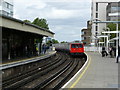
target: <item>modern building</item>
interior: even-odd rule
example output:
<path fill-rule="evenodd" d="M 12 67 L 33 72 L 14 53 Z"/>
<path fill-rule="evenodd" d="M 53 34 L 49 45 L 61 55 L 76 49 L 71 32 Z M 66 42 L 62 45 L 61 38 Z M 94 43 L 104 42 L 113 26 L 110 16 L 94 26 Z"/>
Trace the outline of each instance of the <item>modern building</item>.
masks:
<path fill-rule="evenodd" d="M 120 2 L 111 2 L 113 3 L 108 3 L 107 10 L 107 15 L 106 13 L 107 21 L 118 21 L 119 18 L 120 20 Z"/>
<path fill-rule="evenodd" d="M 96 21 L 105 21 L 108 19 L 106 18 L 107 8 L 108 4 L 114 2 L 119 2 L 120 0 L 92 0 L 91 11 L 91 22 Z M 105 28 L 106 30 L 106 24 L 104 23 L 100 24 L 102 23 L 92 23 L 92 43 L 97 43 L 98 42 L 97 39 L 97 35 L 100 35 L 102 31 L 104 31 Z"/>
<path fill-rule="evenodd" d="M 91 44 L 91 26 L 90 21 L 87 21 L 87 29 L 82 29 L 81 32 L 82 33 L 81 38 L 83 43 L 87 46 Z"/>
<path fill-rule="evenodd" d="M 13 0 L 0 0 L 0 14 L 2 14 L 8 16 L 13 17 Z"/>

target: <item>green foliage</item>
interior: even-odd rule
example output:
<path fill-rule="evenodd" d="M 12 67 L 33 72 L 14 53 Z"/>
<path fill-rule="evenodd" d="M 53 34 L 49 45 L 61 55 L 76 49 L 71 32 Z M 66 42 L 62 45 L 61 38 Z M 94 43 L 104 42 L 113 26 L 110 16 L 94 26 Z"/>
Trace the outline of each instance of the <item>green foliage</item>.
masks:
<path fill-rule="evenodd" d="M 39 26 L 42 28 L 49 30 L 48 23 L 47 25 L 47 20 L 46 19 L 42 19 L 41 17 L 41 19 L 37 18 L 35 19 L 33 19 L 35 20 L 31 23 Z"/>
<path fill-rule="evenodd" d="M 32 21 L 34 22 L 32 22 L 28 20 L 24 20 L 24 22 L 33 24 L 41 27 L 42 28 L 47 29 L 45 30 L 49 30 L 48 23 L 47 25 L 47 20 L 42 18 L 41 19 L 37 18 Z"/>
<path fill-rule="evenodd" d="M 22 22 L 31 23 L 31 21 L 27 20 L 25 20 Z"/>
<path fill-rule="evenodd" d="M 61 43 L 68 43 L 66 41 L 62 41 Z"/>
<path fill-rule="evenodd" d="M 59 43 L 58 40 L 53 39 L 51 40 L 53 44 Z"/>
<path fill-rule="evenodd" d="M 52 39 L 52 43 L 54 44 L 59 43 L 58 40 Z"/>
<path fill-rule="evenodd" d="M 116 31 L 116 24 L 112 23 L 110 23 L 106 26 L 111 30 L 109 31 Z M 109 34 L 111 35 L 110 38 L 115 38 L 116 36 L 116 34 L 114 33 Z M 118 29 L 120 32 L 120 23 Z"/>
<path fill-rule="evenodd" d="M 55 44 L 59 43 L 58 40 L 52 39 L 53 40 L 49 40 L 46 44 L 50 46 L 51 44 Z"/>
<path fill-rule="evenodd" d="M 51 46 L 52 42 L 50 39 L 46 44 L 49 46 Z"/>
<path fill-rule="evenodd" d="M 111 29 L 109 30 L 111 31 L 115 31 L 116 29 L 116 24 L 112 23 L 110 23 L 106 26 Z"/>
<path fill-rule="evenodd" d="M 38 38 L 34 40 L 34 43 L 41 43 L 43 41 L 43 37 L 42 39 L 40 38 Z"/>

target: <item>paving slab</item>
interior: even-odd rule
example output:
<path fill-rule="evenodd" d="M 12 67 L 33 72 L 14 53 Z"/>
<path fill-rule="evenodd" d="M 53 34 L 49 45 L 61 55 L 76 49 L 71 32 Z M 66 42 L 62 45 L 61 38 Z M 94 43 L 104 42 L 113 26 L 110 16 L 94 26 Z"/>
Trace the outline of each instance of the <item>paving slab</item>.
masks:
<path fill-rule="evenodd" d="M 75 79 L 71 80 L 71 82 L 67 84 L 64 88 L 118 88 L 118 64 L 120 63 L 115 63 L 115 58 L 110 58 L 109 56 L 107 57 L 102 57 L 100 53 L 96 52 L 86 52 L 89 57 L 88 61 L 89 65 L 82 77 L 80 79 L 80 74 L 82 74 L 81 72 L 79 73 L 78 74 Z"/>

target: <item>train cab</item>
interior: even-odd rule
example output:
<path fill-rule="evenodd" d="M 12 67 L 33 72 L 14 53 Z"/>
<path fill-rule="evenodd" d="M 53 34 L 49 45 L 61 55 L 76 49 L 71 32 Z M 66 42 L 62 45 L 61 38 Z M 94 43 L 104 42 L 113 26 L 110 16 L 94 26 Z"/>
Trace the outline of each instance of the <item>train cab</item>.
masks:
<path fill-rule="evenodd" d="M 84 45 L 81 43 L 71 43 L 70 46 L 70 54 L 73 55 L 82 55 L 84 52 Z"/>

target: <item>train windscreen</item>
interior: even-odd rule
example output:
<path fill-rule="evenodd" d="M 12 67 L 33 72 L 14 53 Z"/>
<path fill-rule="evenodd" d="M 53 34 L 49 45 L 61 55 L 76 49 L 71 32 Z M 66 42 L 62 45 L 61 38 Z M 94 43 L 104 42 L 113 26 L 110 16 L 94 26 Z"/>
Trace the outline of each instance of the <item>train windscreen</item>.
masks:
<path fill-rule="evenodd" d="M 81 44 L 73 44 L 72 43 L 71 48 L 83 48 L 83 45 Z"/>

